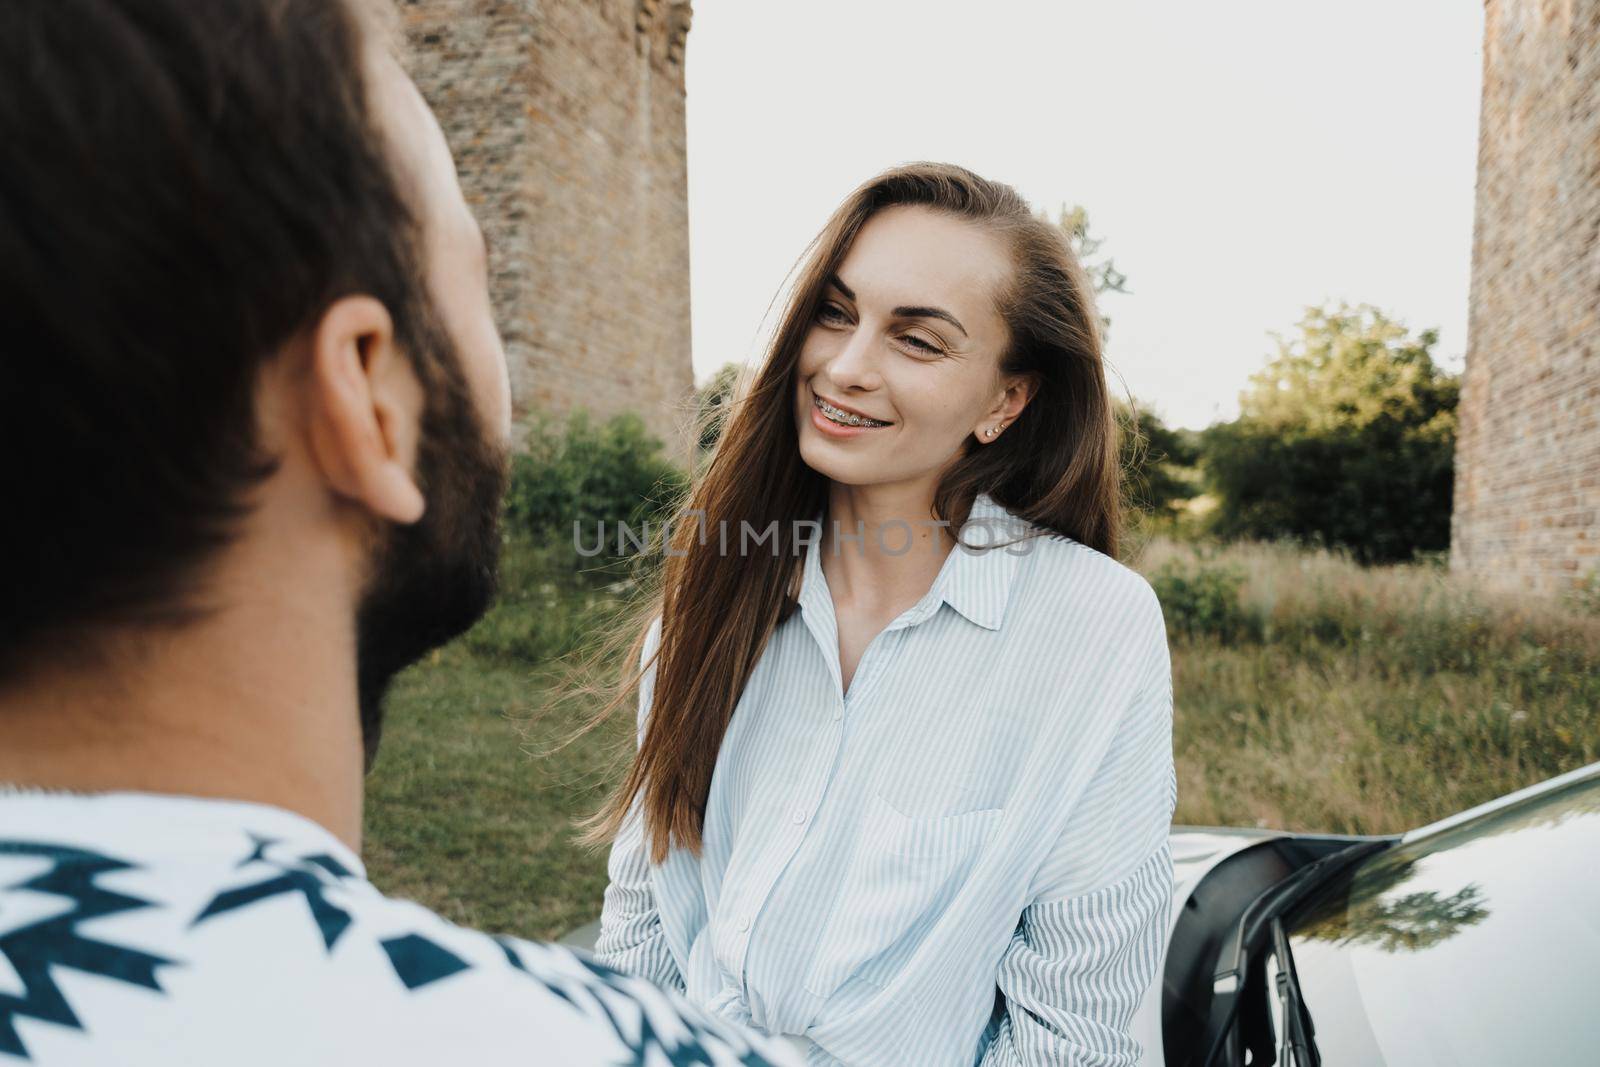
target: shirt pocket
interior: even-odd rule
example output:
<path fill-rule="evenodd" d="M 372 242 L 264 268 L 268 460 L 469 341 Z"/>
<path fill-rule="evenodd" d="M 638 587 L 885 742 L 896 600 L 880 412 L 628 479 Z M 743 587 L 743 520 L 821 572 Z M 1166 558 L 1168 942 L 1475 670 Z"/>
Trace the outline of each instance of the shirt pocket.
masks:
<path fill-rule="evenodd" d="M 945 816 L 913 816 L 903 813 L 878 793 L 872 793 L 864 806 L 855 846 L 840 877 L 838 893 L 823 924 L 817 949 L 804 981 L 808 991 L 826 998 L 852 977 L 883 985 L 899 971 L 961 890 L 981 852 L 1004 814 L 1000 808 L 977 809 Z"/>
<path fill-rule="evenodd" d="M 962 717 L 953 709 L 939 721 L 921 720 L 905 728 L 905 737 L 883 736 L 883 744 L 904 749 L 907 738 L 916 738 L 912 758 L 877 761 L 870 771 L 870 782 L 879 799 L 906 817 L 917 819 L 956 817 L 985 810 L 1005 808 L 1026 756 L 1034 745 L 996 717 L 985 718 L 983 728 L 974 728 L 971 715 Z"/>
<path fill-rule="evenodd" d="M 985 811 L 1000 811 L 1004 801 L 995 793 L 1004 788 L 1004 783 L 997 783 L 987 791 L 967 781 L 931 773 L 916 777 L 904 777 L 879 784 L 874 800 L 905 820 L 898 835 L 908 839 L 908 844 L 923 844 L 917 839 L 929 833 L 948 832 L 959 826 L 983 821 L 966 817 L 982 815 Z M 967 820 L 967 824 L 958 824 L 953 820 Z M 919 846 L 919 853 L 928 850 Z"/>
<path fill-rule="evenodd" d="M 976 791 L 944 790 L 937 794 L 919 796 L 909 805 L 904 798 L 892 797 L 880 791 L 873 794 L 868 802 L 869 814 L 862 831 L 871 835 L 868 845 L 887 854 L 914 861 L 923 861 L 940 857 L 969 855 L 982 845 L 1003 813 L 1000 807 L 982 807 Z"/>

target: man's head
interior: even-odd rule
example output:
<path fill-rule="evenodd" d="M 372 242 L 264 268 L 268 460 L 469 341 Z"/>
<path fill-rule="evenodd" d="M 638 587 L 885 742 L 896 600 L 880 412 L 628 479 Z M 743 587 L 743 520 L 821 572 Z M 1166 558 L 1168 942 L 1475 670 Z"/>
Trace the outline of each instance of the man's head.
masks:
<path fill-rule="evenodd" d="M 0 253 L 0 467 L 13 548 L 0 622 L 0 687 L 43 665 L 112 652 L 127 634 L 186 625 L 234 608 L 241 586 L 216 581 L 224 561 L 246 541 L 324 548 L 349 564 L 349 608 L 369 763 L 376 745 L 382 692 L 394 672 L 470 625 L 492 597 L 510 408 L 503 349 L 490 312 L 483 241 L 459 188 L 441 130 L 393 56 L 393 29 L 379 6 L 360 0 L 9 0 L 0 7 Z"/>

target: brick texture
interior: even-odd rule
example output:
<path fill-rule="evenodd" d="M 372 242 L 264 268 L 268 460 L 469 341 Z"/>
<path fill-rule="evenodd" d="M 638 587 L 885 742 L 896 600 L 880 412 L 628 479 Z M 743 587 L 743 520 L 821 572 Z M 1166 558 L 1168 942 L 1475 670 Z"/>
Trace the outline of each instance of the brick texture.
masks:
<path fill-rule="evenodd" d="M 497 318 L 509 358 L 514 408 L 520 419 L 536 409 L 564 417 L 580 406 L 600 420 L 626 409 L 636 410 L 678 462 L 688 462 L 693 388 L 690 331 L 683 57 L 692 11 L 684 0 L 401 0 L 413 78 L 439 118 L 457 163 L 466 197 L 490 236 L 492 284 Z"/>
<path fill-rule="evenodd" d="M 1600 566 L 1600 232 L 1600 0 L 1487 0 L 1468 341 L 1456 461 L 1451 568 L 1479 574 L 1502 587 L 1557 593 Z"/>

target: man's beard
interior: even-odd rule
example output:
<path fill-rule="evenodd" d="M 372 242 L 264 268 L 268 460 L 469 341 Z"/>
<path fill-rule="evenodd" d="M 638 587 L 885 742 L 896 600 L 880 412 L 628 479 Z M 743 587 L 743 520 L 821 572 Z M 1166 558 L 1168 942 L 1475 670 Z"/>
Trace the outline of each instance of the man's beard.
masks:
<path fill-rule="evenodd" d="M 438 315 L 429 307 L 422 316 L 423 363 L 430 364 L 415 471 L 427 505 L 423 516 L 413 524 L 386 523 L 372 561 L 369 582 L 356 611 L 358 698 L 367 771 L 373 767 L 381 737 L 385 694 L 395 674 L 466 630 L 486 612 L 497 590 L 500 537 L 499 517 L 507 478 L 507 453 L 489 441 L 463 377 L 457 351 L 443 330 Z"/>

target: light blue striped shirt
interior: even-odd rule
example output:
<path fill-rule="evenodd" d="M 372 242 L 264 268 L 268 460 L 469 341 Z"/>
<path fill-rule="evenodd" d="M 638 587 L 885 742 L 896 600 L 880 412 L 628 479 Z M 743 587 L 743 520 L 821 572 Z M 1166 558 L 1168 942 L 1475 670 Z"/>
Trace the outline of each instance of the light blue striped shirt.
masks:
<path fill-rule="evenodd" d="M 740 698 L 718 756 L 707 804 L 701 857 L 674 848 L 660 866 L 648 863 L 637 803 L 612 848 L 596 956 L 604 962 L 683 991 L 691 1001 L 771 1034 L 805 1034 L 810 1065 L 961 1067 L 1035 1064 L 1134 1065 L 1142 1052 L 1128 1027 L 1164 953 L 1173 875 L 1167 840 L 1175 799 L 1170 662 L 1161 605 L 1143 577 L 1097 550 L 1028 524 L 982 494 L 927 594 L 870 641 L 843 696 L 836 616 L 817 543 L 808 543 L 798 611 L 778 625 Z M 654 665 L 640 686 L 640 739 L 652 695 Z M 652 624 L 642 664 L 660 643 L 660 616 Z M 982 552 L 964 547 L 1011 541 L 1029 532 L 1043 535 Z"/>

